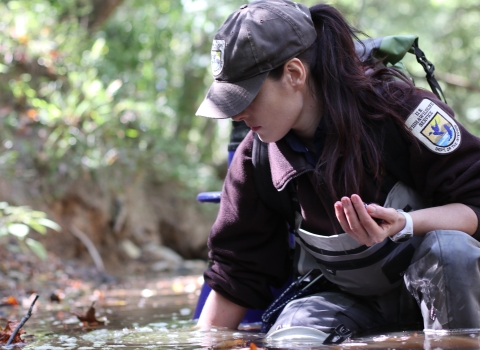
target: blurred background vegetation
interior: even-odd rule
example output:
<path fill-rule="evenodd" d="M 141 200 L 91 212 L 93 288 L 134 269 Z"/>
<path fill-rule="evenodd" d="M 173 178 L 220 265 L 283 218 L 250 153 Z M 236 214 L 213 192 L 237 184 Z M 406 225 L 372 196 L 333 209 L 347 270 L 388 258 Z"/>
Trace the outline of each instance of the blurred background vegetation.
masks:
<path fill-rule="evenodd" d="M 196 192 L 220 189 L 226 166 L 226 153 L 230 124 L 228 120 L 217 121 L 193 116 L 212 80 L 210 68 L 210 47 L 214 32 L 227 16 L 245 1 L 241 0 L 14 0 L 0 2 L 0 177 L 4 183 L 0 199 L 16 205 L 40 205 L 45 210 L 64 200 L 80 180 L 97 182 L 102 189 L 118 194 L 124 193 L 132 183 L 142 182 L 174 184 L 178 195 L 194 203 Z M 435 65 L 438 79 L 459 120 L 475 134 L 480 135 L 480 38 L 478 31 L 480 20 L 480 6 L 477 0 L 337 0 L 328 2 L 338 7 L 354 25 L 372 37 L 396 34 L 414 34 L 420 36 L 419 45 Z M 406 59 L 406 64 L 419 86 L 427 86 L 420 67 L 413 56 Z M 107 235 L 118 226 L 113 212 L 109 225 L 97 233 Z M 304 0 L 305 5 L 314 5 L 318 1 Z M 145 209 L 133 205 L 131 211 Z M 107 244 L 104 238 L 98 238 L 100 244 Z"/>

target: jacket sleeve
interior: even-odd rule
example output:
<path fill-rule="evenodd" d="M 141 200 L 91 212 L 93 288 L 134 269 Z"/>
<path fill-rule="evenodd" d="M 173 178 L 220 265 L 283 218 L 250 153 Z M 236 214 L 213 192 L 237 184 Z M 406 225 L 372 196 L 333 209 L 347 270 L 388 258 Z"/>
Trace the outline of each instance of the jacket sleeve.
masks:
<path fill-rule="evenodd" d="M 208 242 L 211 265 L 204 274 L 206 283 L 214 290 L 229 300 L 243 307 L 264 309 L 269 305 L 273 298 L 270 286 L 279 287 L 285 282 L 291 269 L 289 257 L 288 232 L 286 221 L 277 214 L 267 209 L 260 199 L 256 191 L 253 179 L 252 150 L 253 140 L 253 134 L 249 133 L 236 151 L 234 158 L 229 168 L 222 192 L 219 212 L 210 234 Z"/>
<path fill-rule="evenodd" d="M 477 230 L 473 236 L 480 241 L 480 139 L 472 134 L 455 119 L 453 110 L 447 105 L 439 100 L 429 91 L 417 90 L 410 102 L 411 112 L 406 118 L 406 123 L 414 135 L 414 139 L 408 140 L 410 151 L 410 170 L 416 189 L 426 198 L 430 200 L 433 206 L 438 206 L 450 203 L 462 203 L 468 206 L 476 213 L 478 222 Z M 430 106 L 430 110 L 426 110 L 425 106 Z"/>

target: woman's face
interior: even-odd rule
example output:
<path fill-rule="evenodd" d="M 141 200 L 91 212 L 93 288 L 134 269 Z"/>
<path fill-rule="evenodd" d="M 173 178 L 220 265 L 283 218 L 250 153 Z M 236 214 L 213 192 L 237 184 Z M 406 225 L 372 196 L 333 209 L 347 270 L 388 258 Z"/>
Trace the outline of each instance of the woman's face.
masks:
<path fill-rule="evenodd" d="M 263 142 L 276 142 L 285 136 L 291 129 L 295 129 L 300 119 L 304 100 L 301 92 L 290 85 L 288 77 L 284 74 L 280 79 L 276 80 L 267 77 L 257 96 L 247 108 L 239 114 L 231 118 L 236 121 L 243 121 L 256 133 Z"/>

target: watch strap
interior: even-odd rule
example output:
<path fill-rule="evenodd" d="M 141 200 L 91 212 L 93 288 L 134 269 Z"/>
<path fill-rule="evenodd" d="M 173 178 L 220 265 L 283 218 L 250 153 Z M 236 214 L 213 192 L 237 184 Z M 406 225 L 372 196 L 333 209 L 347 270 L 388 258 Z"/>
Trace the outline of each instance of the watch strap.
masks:
<path fill-rule="evenodd" d="M 409 239 L 413 236 L 413 221 L 410 214 L 407 213 L 400 209 L 397 209 L 397 212 L 401 214 L 405 217 L 406 220 L 405 227 L 400 231 L 396 234 L 392 236 L 390 236 L 390 239 L 395 242 L 403 242 Z"/>

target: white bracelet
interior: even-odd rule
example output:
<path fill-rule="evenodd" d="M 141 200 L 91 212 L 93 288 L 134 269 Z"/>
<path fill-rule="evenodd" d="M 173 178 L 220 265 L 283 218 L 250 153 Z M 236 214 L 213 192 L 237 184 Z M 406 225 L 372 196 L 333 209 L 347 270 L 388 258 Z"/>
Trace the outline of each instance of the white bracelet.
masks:
<path fill-rule="evenodd" d="M 390 239 L 396 243 L 399 243 L 407 241 L 413 236 L 413 221 L 410 215 L 402 210 L 397 208 L 397 212 L 403 215 L 405 215 L 404 216 L 406 220 L 405 227 L 400 231 L 396 234 L 392 236 L 390 236 Z"/>
<path fill-rule="evenodd" d="M 413 221 L 410 214 L 407 213 L 402 210 L 397 210 L 397 212 L 401 214 L 405 217 L 406 221 L 404 228 L 400 231 L 397 233 L 402 234 L 411 231 L 413 232 Z"/>

